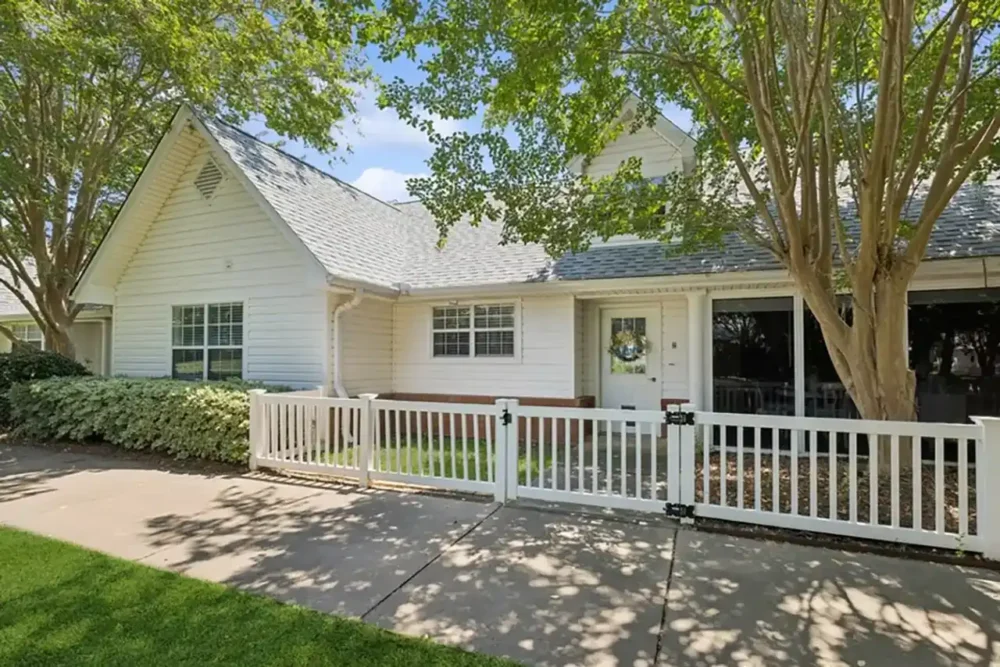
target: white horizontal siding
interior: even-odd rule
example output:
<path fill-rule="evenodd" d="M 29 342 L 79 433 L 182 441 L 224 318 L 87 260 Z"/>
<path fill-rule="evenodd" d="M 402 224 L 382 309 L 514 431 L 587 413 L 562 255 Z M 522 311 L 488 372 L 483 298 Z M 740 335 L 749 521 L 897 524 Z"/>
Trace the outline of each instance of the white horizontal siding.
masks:
<path fill-rule="evenodd" d="M 683 168 L 683 155 L 677 147 L 664 139 L 650 127 L 642 127 L 634 133 L 624 132 L 606 147 L 602 153 L 595 157 L 585 169 L 585 173 L 593 177 L 599 177 L 614 173 L 624 161 L 632 157 L 642 158 L 642 175 L 648 178 L 663 176 Z"/>
<path fill-rule="evenodd" d="M 574 319 L 573 301 L 565 296 L 551 297 L 526 297 L 519 300 L 517 344 L 519 354 L 513 359 L 451 359 L 433 358 L 431 343 L 431 315 L 433 304 L 421 303 L 400 303 L 396 304 L 393 340 L 393 391 L 401 393 L 434 393 L 439 394 L 563 398 L 575 398 L 573 329 Z"/>
<path fill-rule="evenodd" d="M 182 129 L 177 132 L 175 140 L 168 139 L 172 146 L 169 152 L 153 158 L 147 171 L 151 179 L 142 189 L 141 195 L 129 205 L 128 224 L 119 228 L 118 221 L 108 242 L 107 254 L 95 268 L 95 274 L 92 279 L 95 285 L 112 285 L 113 276 L 118 276 L 130 256 L 141 243 L 157 214 L 174 191 L 175 185 L 188 168 L 193 158 L 202 148 L 202 140 L 198 134 L 189 129 Z"/>
<path fill-rule="evenodd" d="M 114 319 L 113 373 L 137 376 L 166 376 L 170 374 L 171 343 L 171 306 L 237 301 L 244 303 L 244 370 L 248 379 L 310 387 L 324 382 L 326 295 L 322 290 L 306 288 L 305 261 L 232 174 L 228 174 L 213 198 L 207 202 L 191 183 L 209 153 L 204 141 L 190 154 L 184 168 L 178 171 L 177 181 L 127 265 L 116 288 Z"/>
<path fill-rule="evenodd" d="M 661 394 L 661 398 L 682 399 L 689 399 L 688 386 L 688 354 L 687 301 L 684 297 L 666 299 L 661 302 Z"/>
<path fill-rule="evenodd" d="M 340 332 L 342 337 L 341 360 L 341 376 L 345 389 L 351 397 L 363 393 L 390 393 L 393 389 L 393 306 L 391 302 L 368 298 L 362 301 L 354 308 L 340 315 Z M 331 345 L 337 342 L 331 338 Z"/>

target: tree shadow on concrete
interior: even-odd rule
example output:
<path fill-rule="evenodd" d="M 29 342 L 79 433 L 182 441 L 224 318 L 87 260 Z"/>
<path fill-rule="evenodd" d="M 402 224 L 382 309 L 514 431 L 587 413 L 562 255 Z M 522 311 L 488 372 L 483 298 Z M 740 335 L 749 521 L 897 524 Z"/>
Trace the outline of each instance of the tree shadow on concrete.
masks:
<path fill-rule="evenodd" d="M 530 665 L 651 665 L 654 658 L 672 552 L 672 529 L 600 520 L 579 515 L 551 514 L 534 510 L 503 508 L 375 610 L 370 618 L 386 628 L 492 654 L 505 655 Z"/>
<path fill-rule="evenodd" d="M 59 487 L 59 480 L 78 474 L 122 470 L 159 470 L 181 475 L 216 476 L 234 477 L 234 466 L 207 462 L 195 463 L 169 460 L 146 452 L 127 452 L 115 447 L 102 445 L 86 446 L 67 445 L 63 447 L 54 446 L 0 445 L 0 504 L 13 502 L 56 491 Z"/>
<path fill-rule="evenodd" d="M 773 665 L 995 665 L 1000 644 L 1000 573 L 906 560 L 681 531 L 679 535 L 675 567 L 670 586 L 660 665 L 704 666 L 722 664 Z"/>
<path fill-rule="evenodd" d="M 0 663 L 8 665 L 112 665 L 145 667 L 187 665 L 345 665 L 373 667 L 396 665 L 478 666 L 486 664 L 480 658 L 397 636 L 360 624 L 242 594 L 230 588 L 211 585 L 31 536 L 4 534 L 3 548 L 9 550 L 0 579 L 0 623 L 5 641 L 0 642 Z"/>
<path fill-rule="evenodd" d="M 361 617 L 493 509 L 492 505 L 438 497 L 382 491 L 362 491 L 353 486 L 326 484 L 320 486 L 273 483 L 266 484 L 234 484 L 221 491 L 210 505 L 193 515 L 167 513 L 148 519 L 146 540 L 156 552 L 144 562 L 335 613 Z"/>

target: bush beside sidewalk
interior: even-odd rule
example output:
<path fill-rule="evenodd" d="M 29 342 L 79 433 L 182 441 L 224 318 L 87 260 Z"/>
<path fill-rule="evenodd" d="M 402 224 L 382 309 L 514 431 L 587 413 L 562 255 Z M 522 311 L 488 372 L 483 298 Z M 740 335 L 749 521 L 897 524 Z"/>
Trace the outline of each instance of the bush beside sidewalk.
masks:
<path fill-rule="evenodd" d="M 248 458 L 249 406 L 248 390 L 256 388 L 285 392 L 288 388 L 236 381 L 218 382 L 193 382 L 165 379 L 79 377 L 56 377 L 15 384 L 7 394 L 10 405 L 10 420 L 17 437 L 41 441 L 106 442 L 126 449 L 155 451 L 179 458 L 196 458 L 233 463 L 245 463 Z"/>

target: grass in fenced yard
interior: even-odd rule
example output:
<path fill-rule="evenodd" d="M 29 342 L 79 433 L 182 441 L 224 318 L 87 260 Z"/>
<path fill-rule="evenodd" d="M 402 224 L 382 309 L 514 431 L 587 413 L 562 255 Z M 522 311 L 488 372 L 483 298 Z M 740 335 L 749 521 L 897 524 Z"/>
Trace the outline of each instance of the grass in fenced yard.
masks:
<path fill-rule="evenodd" d="M 433 439 L 430 445 L 426 439 L 422 439 L 419 447 L 413 439 L 408 446 L 405 441 L 400 441 L 398 451 L 395 441 L 385 441 L 373 450 L 373 469 L 383 472 L 407 474 L 422 476 L 485 481 L 489 480 L 490 448 L 485 439 L 475 442 L 470 438 L 464 448 L 461 438 L 456 438 L 453 457 L 451 437 Z M 335 465 L 352 467 L 356 465 L 354 448 L 346 448 L 337 453 L 330 453 L 329 460 Z M 541 464 L 551 468 L 552 460 L 551 453 L 540 459 L 535 449 L 530 467 L 533 477 L 537 479 Z M 528 466 L 524 445 L 522 444 L 518 464 L 519 475 L 523 483 Z M 475 476 L 478 464 L 479 477 Z"/>
<path fill-rule="evenodd" d="M 380 666 L 433 665 L 444 667 L 500 667 L 514 663 L 391 633 L 354 620 L 344 619 L 118 559 L 58 541 L 0 527 L 0 664 L 24 666 L 46 665 L 158 666 L 222 664 L 229 665 L 303 665 Z"/>

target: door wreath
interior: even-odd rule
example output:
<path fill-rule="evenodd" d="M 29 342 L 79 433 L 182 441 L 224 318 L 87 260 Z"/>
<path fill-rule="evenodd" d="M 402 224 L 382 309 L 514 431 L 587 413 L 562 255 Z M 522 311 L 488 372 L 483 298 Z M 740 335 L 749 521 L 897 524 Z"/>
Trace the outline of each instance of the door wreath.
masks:
<path fill-rule="evenodd" d="M 642 358 L 645 354 L 648 347 L 648 343 L 646 337 L 633 331 L 621 331 L 612 335 L 611 342 L 608 351 L 613 357 L 625 362 L 631 362 Z"/>

